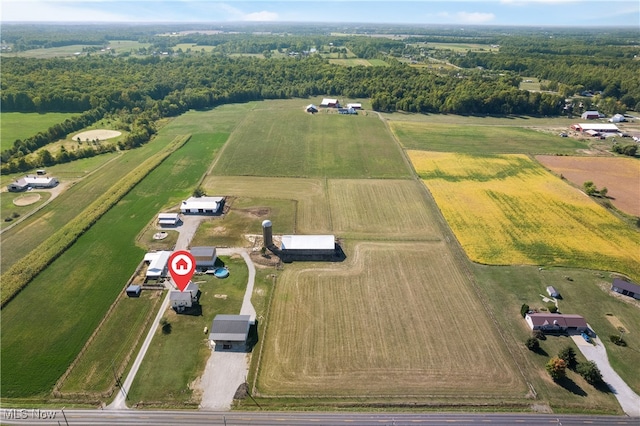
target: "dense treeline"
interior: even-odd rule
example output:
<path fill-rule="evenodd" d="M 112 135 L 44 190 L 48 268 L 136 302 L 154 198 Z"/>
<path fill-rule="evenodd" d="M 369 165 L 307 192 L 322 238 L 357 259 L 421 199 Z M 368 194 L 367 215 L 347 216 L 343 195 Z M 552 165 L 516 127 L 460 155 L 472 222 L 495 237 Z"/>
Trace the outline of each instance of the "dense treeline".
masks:
<path fill-rule="evenodd" d="M 164 26 L 121 27 L 104 25 L 96 28 L 82 40 L 99 42 L 114 37 L 152 43 L 151 52 L 185 43 L 217 46 L 213 53 L 119 57 L 114 55 L 90 55 L 69 59 L 38 59 L 3 57 L 0 100 L 4 111 L 33 112 L 78 112 L 83 114 L 27 139 L 15 142 L 12 148 L 2 153 L 2 173 L 20 171 L 52 161 L 60 162 L 76 156 L 89 155 L 87 147 L 67 155 L 26 157 L 43 146 L 110 115 L 128 134 L 116 145 L 121 149 L 133 148 L 147 142 L 155 132 L 155 123 L 159 118 L 175 116 L 189 109 L 211 108 L 224 103 L 295 97 L 328 96 L 371 99 L 373 108 L 382 111 L 403 111 L 424 113 L 557 115 L 563 113 L 564 99 L 587 90 L 597 95 L 584 101 L 585 106 L 597 106 L 607 113 L 623 112 L 627 109 L 640 110 L 640 75 L 636 56 L 640 51 L 633 32 L 597 33 L 588 31 L 564 37 L 528 36 L 500 33 L 495 30 L 449 31 L 438 29 L 420 37 L 395 36 L 391 38 L 347 35 L 333 36 L 323 31 L 311 33 L 307 27 L 283 26 L 299 33 L 257 35 L 221 33 L 160 33 Z M 395 59 L 421 52 L 414 42 L 435 39 L 484 42 L 497 40 L 501 47 L 499 53 L 439 51 L 460 68 L 451 71 L 412 67 Z M 347 67 L 333 64 L 316 54 L 274 58 L 231 57 L 231 53 L 295 52 L 329 48 L 348 48 L 356 57 L 385 59 L 389 67 Z M 10 27 L 8 39 L 43 42 L 43 34 L 53 31 L 50 42 L 77 42 L 82 29 L 73 26 L 55 31 L 48 27 L 30 32 L 32 27 Z M 549 80 L 543 93 L 518 90 L 522 75 Z"/>
<path fill-rule="evenodd" d="M 636 39 L 625 37 L 589 37 L 585 40 L 569 39 L 534 39 L 511 38 L 500 49 L 499 53 L 470 52 L 452 59 L 453 64 L 466 68 L 481 67 L 491 70 L 498 71 L 502 70 L 511 71 L 523 76 L 528 76 L 551 81 L 550 86 L 566 98 L 582 92 L 599 93 L 599 98 L 593 103 L 603 102 L 600 108 L 609 114 L 624 112 L 628 109 L 640 110 L 640 64 L 637 59 L 640 55 L 637 34 Z"/>

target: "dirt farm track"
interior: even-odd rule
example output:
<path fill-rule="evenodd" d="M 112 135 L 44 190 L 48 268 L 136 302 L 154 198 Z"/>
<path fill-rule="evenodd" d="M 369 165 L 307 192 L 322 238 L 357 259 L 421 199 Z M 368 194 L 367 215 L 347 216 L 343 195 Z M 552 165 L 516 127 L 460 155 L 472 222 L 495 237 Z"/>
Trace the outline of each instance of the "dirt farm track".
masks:
<path fill-rule="evenodd" d="M 605 186 L 608 190 L 608 196 L 614 206 L 625 213 L 640 217 L 640 162 L 632 158 L 590 157 L 575 157 L 540 155 L 535 158 L 546 167 L 555 173 L 562 176 L 574 184 L 581 187 L 585 181 L 592 181 L 599 190 Z"/>

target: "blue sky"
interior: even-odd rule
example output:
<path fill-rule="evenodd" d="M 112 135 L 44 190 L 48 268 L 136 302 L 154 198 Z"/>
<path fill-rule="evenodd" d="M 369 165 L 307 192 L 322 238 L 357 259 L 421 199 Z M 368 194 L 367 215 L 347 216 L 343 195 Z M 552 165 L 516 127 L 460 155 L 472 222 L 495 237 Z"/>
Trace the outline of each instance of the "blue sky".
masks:
<path fill-rule="evenodd" d="M 527 0 L 443 1 L 418 0 L 408 1 L 332 0 L 257 1 L 229 0 L 225 1 L 197 0 L 83 0 L 0 0 L 1 22 L 22 21 L 87 22 L 235 22 L 242 21 L 367 23 L 486 25 L 545 26 L 633 26 L 640 29 L 640 0 Z"/>

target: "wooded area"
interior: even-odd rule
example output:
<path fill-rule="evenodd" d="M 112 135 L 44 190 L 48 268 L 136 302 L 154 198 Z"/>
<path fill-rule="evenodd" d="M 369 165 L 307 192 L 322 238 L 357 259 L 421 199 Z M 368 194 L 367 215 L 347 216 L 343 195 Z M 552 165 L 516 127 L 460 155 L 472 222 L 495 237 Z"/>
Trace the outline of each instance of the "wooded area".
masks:
<path fill-rule="evenodd" d="M 82 43 L 92 48 L 72 58 L 33 59 L 2 53 L 1 101 L 4 112 L 83 112 L 81 116 L 66 121 L 24 140 L 15 141 L 13 147 L 1 153 L 2 173 L 11 173 L 91 155 L 108 149 L 104 146 L 66 154 L 58 158 L 43 152 L 35 161 L 24 156 L 107 116 L 128 132 L 118 143 L 119 149 L 129 149 L 144 143 L 155 133 L 155 122 L 160 118 L 178 115 L 190 109 L 204 109 L 227 103 L 299 97 L 330 96 L 349 98 L 370 98 L 373 110 L 482 115 L 516 115 L 550 116 L 573 113 L 596 107 L 606 114 L 623 113 L 629 110 L 640 110 L 639 40 L 637 32 L 626 30 L 557 30 L 553 38 L 549 31 L 533 32 L 529 29 L 510 29 L 508 33 L 496 28 L 476 28 L 464 34 L 437 28 L 377 28 L 378 37 L 354 34 L 333 36 L 324 27 L 266 26 L 267 34 L 244 32 L 170 32 L 174 27 L 153 26 L 137 28 L 105 25 L 95 27 L 8 25 L 3 28 L 3 40 L 14 51 Z M 437 56 L 454 66 L 448 68 L 432 66 L 433 52 L 423 47 L 434 41 L 499 45 L 499 51 L 459 51 L 438 49 Z M 337 53 L 353 57 L 384 60 L 389 67 L 342 66 L 330 63 L 326 54 Z M 152 46 L 126 52 L 107 48 L 113 39 L 142 41 Z M 547 80 L 543 92 L 518 89 L 524 76 Z M 580 110 L 565 109 L 565 99 L 580 95 Z M 192 43 L 192 49 L 173 48 L 182 43 Z M 197 46 L 214 46 L 213 51 L 205 53 Z M 96 47 L 105 47 L 106 54 L 94 54 Z"/>

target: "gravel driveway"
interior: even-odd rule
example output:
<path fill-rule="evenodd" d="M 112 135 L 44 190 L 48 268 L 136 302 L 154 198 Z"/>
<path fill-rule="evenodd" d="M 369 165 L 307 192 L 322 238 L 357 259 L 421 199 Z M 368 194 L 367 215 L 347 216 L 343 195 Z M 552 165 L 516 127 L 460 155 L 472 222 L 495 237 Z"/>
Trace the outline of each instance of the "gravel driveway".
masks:
<path fill-rule="evenodd" d="M 608 360 L 606 349 L 599 338 L 594 338 L 595 345 L 586 343 L 580 335 L 572 337 L 578 348 L 587 359 L 596 363 L 602 375 L 603 379 L 607 384 L 616 397 L 625 413 L 632 417 L 640 417 L 640 398 L 622 379 L 611 366 Z"/>

